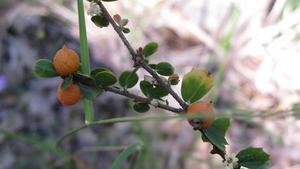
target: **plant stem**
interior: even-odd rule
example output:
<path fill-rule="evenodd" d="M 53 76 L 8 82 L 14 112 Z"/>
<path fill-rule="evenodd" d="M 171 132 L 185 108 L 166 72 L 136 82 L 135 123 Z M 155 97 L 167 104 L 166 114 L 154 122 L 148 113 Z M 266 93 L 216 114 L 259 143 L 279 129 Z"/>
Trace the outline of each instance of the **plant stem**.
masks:
<path fill-rule="evenodd" d="M 131 53 L 132 59 L 135 61 L 137 59 L 137 55 L 135 51 L 127 39 L 124 35 L 121 29 L 115 22 L 105 7 L 100 0 L 97 0 L 96 2 L 99 6 L 101 9 L 103 16 L 106 17 L 116 32 L 119 36 L 122 41 L 129 51 L 130 55 Z M 159 84 L 163 87 L 168 90 L 168 91 L 173 97 L 180 105 L 183 109 L 184 110 L 186 110 L 188 106 L 177 94 L 177 93 L 173 91 L 173 89 L 162 80 L 159 76 L 153 69 L 149 67 L 149 65 L 142 61 L 142 62 L 139 63 L 142 68 L 143 68 L 155 78 Z"/>
<path fill-rule="evenodd" d="M 86 30 L 84 14 L 84 9 L 83 0 L 77 0 L 78 12 L 79 23 L 80 35 L 80 52 L 81 56 L 82 68 L 83 73 L 88 74 L 90 74 L 90 63 L 88 46 Z M 93 108 L 92 101 L 88 100 L 89 99 L 84 99 L 84 107 L 85 119 L 85 123 L 88 124 L 92 122 L 93 120 Z"/>
<path fill-rule="evenodd" d="M 177 118 L 186 118 L 186 115 L 153 115 L 151 116 L 139 116 L 123 117 L 107 119 L 103 120 L 95 121 L 91 123 L 82 125 L 79 127 L 70 131 L 63 136 L 57 141 L 56 145 L 59 146 L 64 139 L 83 129 L 93 125 L 105 124 L 116 123 L 132 122 L 139 121 L 144 121 L 155 120 L 153 121 L 160 120 L 165 120 Z"/>
<path fill-rule="evenodd" d="M 116 32 L 119 36 L 122 41 L 128 49 L 130 54 L 131 54 L 132 58 L 136 65 L 136 61 L 139 57 L 122 32 L 120 28 L 115 22 L 105 7 L 100 0 L 95 1 L 99 6 L 101 9 L 103 16 L 107 18 L 110 23 L 113 27 Z M 179 103 L 183 110 L 187 111 L 186 110 L 188 106 L 177 94 L 178 93 L 174 92 L 172 88 L 162 80 L 156 72 L 146 63 L 143 60 L 138 62 L 139 67 L 140 66 L 148 72 L 152 77 L 156 79 L 159 84 L 163 87 L 168 90 L 168 91 L 177 102 Z M 140 99 L 146 102 L 148 100 L 145 98 L 136 98 L 136 96 L 119 90 L 115 90 L 114 88 L 108 88 L 107 90 L 134 99 Z M 226 152 L 219 149 L 211 142 L 209 142 L 213 145 L 213 149 L 211 152 L 212 154 L 216 154 L 220 155 L 223 160 L 225 160 L 225 156 Z M 199 131 L 203 134 L 203 133 L 200 129 Z"/>
<path fill-rule="evenodd" d="M 115 22 L 105 7 L 100 0 L 97 0 L 96 2 L 99 6 L 101 9 L 103 15 L 107 18 L 109 22 L 112 26 L 117 34 L 118 34 L 122 41 L 129 51 L 129 52 L 131 55 L 133 60 L 135 60 L 136 56 L 137 56 L 135 51 L 132 46 L 131 46 L 129 42 L 124 35 L 121 29 Z"/>
<path fill-rule="evenodd" d="M 144 62 L 143 63 L 142 61 L 141 66 L 154 77 L 161 86 L 168 90 L 168 91 L 173 97 L 180 105 L 184 110 L 186 110 L 188 106 L 178 95 L 175 91 L 173 91 L 171 87 L 162 80 L 154 70 L 150 67 L 149 66 L 149 65 Z"/>
<path fill-rule="evenodd" d="M 106 91 L 112 92 L 132 99 L 139 102 L 151 104 L 151 100 L 147 98 L 142 97 L 128 92 L 128 91 L 121 90 L 117 88 L 113 87 L 104 87 L 103 89 Z M 157 103 L 159 104 L 154 107 L 158 107 L 175 113 L 184 113 L 184 110 L 179 108 L 175 108 L 165 104 L 159 103 Z"/>

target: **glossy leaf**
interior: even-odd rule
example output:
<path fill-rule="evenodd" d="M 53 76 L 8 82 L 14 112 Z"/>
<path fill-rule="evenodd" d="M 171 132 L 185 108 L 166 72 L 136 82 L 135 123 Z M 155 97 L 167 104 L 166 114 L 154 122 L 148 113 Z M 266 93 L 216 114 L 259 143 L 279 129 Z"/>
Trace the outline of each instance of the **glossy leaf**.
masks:
<path fill-rule="evenodd" d="M 153 98 L 159 99 L 168 95 L 169 93 L 166 89 L 160 86 L 156 85 L 155 84 L 151 90 L 150 88 L 150 96 Z"/>
<path fill-rule="evenodd" d="M 174 68 L 170 63 L 166 62 L 162 62 L 156 65 L 156 69 L 157 73 L 161 74 L 159 75 L 167 76 L 171 76 L 174 72 Z"/>
<path fill-rule="evenodd" d="M 148 57 L 152 55 L 156 52 L 157 52 L 159 45 L 155 42 L 151 42 L 146 45 L 144 47 L 142 52 L 144 57 Z"/>
<path fill-rule="evenodd" d="M 160 99 L 163 97 L 167 96 L 169 93 L 166 89 L 162 87 L 157 85 L 153 85 L 145 80 L 140 82 L 140 88 L 144 95 L 151 98 Z"/>
<path fill-rule="evenodd" d="M 130 71 L 125 71 L 123 72 L 122 72 L 119 78 L 119 83 L 122 87 L 127 88 L 131 88 L 136 85 L 136 84 L 138 81 L 138 76 L 136 72 Z"/>
<path fill-rule="evenodd" d="M 61 88 L 63 91 L 69 87 L 73 82 L 73 76 L 71 75 L 67 77 L 63 80 L 61 87 Z"/>
<path fill-rule="evenodd" d="M 74 74 L 73 79 L 74 82 L 78 82 L 86 85 L 90 85 L 94 86 L 96 85 L 95 80 L 94 78 L 88 75 L 86 75 L 78 72 Z"/>
<path fill-rule="evenodd" d="M 124 27 L 122 31 L 124 31 L 122 32 L 126 34 L 130 33 L 130 29 L 126 27 Z"/>
<path fill-rule="evenodd" d="M 150 83 L 144 80 L 140 82 L 140 88 L 142 92 L 145 96 L 149 97 L 149 92 L 153 87 L 154 86 Z"/>
<path fill-rule="evenodd" d="M 200 99 L 206 94 L 207 94 L 210 89 L 211 89 L 213 85 L 213 81 L 212 77 L 206 70 L 202 70 L 195 68 L 193 68 L 190 72 L 186 74 L 183 78 L 181 89 L 181 94 L 184 101 L 191 103 L 195 102 Z"/>
<path fill-rule="evenodd" d="M 204 142 L 207 142 L 208 140 L 214 144 L 216 146 L 223 151 L 225 151 L 225 145 L 227 145 L 228 144 L 225 138 L 225 135 L 230 125 L 230 122 L 228 118 L 221 118 L 223 119 L 219 119 L 215 120 L 213 124 L 207 128 L 202 130 L 203 132 L 202 138 Z"/>
<path fill-rule="evenodd" d="M 37 61 L 34 68 L 34 71 L 38 76 L 43 77 L 55 77 L 60 75 L 56 72 L 56 71 L 53 65 L 52 61 L 51 61 L 47 59 L 41 59 Z"/>
<path fill-rule="evenodd" d="M 94 24 L 99 27 L 107 27 L 109 25 L 109 21 L 103 16 L 97 15 L 96 16 L 92 16 L 91 19 Z"/>
<path fill-rule="evenodd" d="M 135 103 L 133 106 L 133 108 L 136 112 L 143 113 L 149 111 L 150 107 L 147 103 Z"/>
<path fill-rule="evenodd" d="M 95 78 L 96 74 L 104 71 L 112 71 L 107 68 L 101 67 L 99 67 L 91 71 L 90 75 Z"/>
<path fill-rule="evenodd" d="M 269 162 L 270 156 L 266 153 L 264 152 L 262 148 L 256 148 L 250 147 L 240 151 L 236 156 L 238 159 L 238 164 L 242 166 L 246 167 L 250 169 L 262 169 L 266 167 L 268 160 Z"/>
<path fill-rule="evenodd" d="M 215 120 L 213 124 L 212 123 L 212 127 L 214 127 L 218 129 L 220 132 L 221 130 L 222 135 L 225 136 L 228 129 L 230 125 L 230 119 L 228 118 L 221 118 L 216 120 Z"/>
<path fill-rule="evenodd" d="M 151 69 L 156 69 L 156 64 L 149 64 L 149 67 L 153 68 Z"/>
<path fill-rule="evenodd" d="M 105 86 L 109 86 L 115 84 L 117 81 L 117 79 L 113 73 L 109 71 L 104 71 L 97 73 L 95 77 L 96 83 L 98 85 Z"/>
<path fill-rule="evenodd" d="M 80 90 L 84 97 L 85 98 L 89 100 L 93 100 L 94 99 L 100 94 L 102 90 L 98 87 L 94 86 L 90 86 L 79 83 Z"/>

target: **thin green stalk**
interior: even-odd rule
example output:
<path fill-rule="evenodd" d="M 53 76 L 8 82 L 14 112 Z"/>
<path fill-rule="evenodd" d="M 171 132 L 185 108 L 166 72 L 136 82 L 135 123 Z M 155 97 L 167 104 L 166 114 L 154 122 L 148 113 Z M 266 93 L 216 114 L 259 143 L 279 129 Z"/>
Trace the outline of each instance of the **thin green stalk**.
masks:
<path fill-rule="evenodd" d="M 15 131 L 4 130 L 0 129 L 0 136 L 3 135 L 4 137 L 16 139 L 27 143 L 39 148 L 40 149 L 46 151 L 50 151 L 56 154 L 61 157 L 64 157 L 69 156 L 69 153 L 60 148 L 56 147 L 55 142 L 52 140 L 44 140 L 38 137 L 29 135 L 25 135 L 21 133 L 13 132 Z"/>
<path fill-rule="evenodd" d="M 88 74 L 90 74 L 90 63 L 88 46 L 86 30 L 84 14 L 84 9 L 83 0 L 77 0 L 78 10 L 79 25 L 80 33 L 80 52 L 81 56 L 82 68 L 83 73 Z M 85 120 L 85 124 L 88 124 L 92 122 L 93 120 L 93 108 L 92 101 L 88 100 L 89 99 L 84 99 L 84 106 Z"/>
<path fill-rule="evenodd" d="M 147 121 L 151 120 L 153 121 L 157 121 L 161 120 L 162 121 L 170 119 L 181 118 L 185 118 L 188 116 L 184 115 L 152 115 L 150 116 L 139 116 L 123 117 L 107 119 L 96 121 L 92 122 L 88 124 L 85 124 L 77 128 L 73 129 L 60 138 L 57 142 L 57 146 L 59 146 L 64 139 L 80 131 L 81 130 L 93 125 L 107 124 L 114 123 L 134 122 L 139 121 Z"/>

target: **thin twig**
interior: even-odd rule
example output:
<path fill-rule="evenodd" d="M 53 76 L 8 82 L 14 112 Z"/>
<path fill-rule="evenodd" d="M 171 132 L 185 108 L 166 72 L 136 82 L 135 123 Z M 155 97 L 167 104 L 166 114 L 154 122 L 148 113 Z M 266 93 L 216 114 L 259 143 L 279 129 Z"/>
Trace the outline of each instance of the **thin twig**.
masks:
<path fill-rule="evenodd" d="M 100 6 L 103 16 L 106 17 L 116 32 L 117 33 L 124 44 L 128 49 L 131 55 L 133 60 L 136 61 L 137 57 L 137 55 L 135 51 L 127 39 L 122 32 L 121 28 L 117 25 L 109 13 L 106 8 L 102 3 L 102 2 L 98 0 L 98 1 L 95 2 Z M 177 94 L 178 93 L 174 92 L 172 88 L 164 82 L 154 70 L 149 67 L 149 65 L 142 61 L 143 62 L 139 62 L 140 66 L 153 76 L 161 86 L 168 90 L 168 91 L 173 97 L 180 105 L 184 110 L 186 110 L 188 106 Z"/>
<path fill-rule="evenodd" d="M 100 0 L 97 0 L 96 2 L 99 6 L 101 9 L 103 16 L 107 18 L 109 22 L 112 26 L 121 39 L 124 44 L 128 49 L 131 55 L 133 60 L 135 60 L 136 56 L 137 56 L 135 51 L 126 38 L 122 32 L 121 28 L 117 25 L 105 7 Z"/>
<path fill-rule="evenodd" d="M 129 91 L 125 91 L 114 87 L 104 87 L 104 90 L 107 91 L 117 94 L 122 95 L 126 97 L 130 98 L 138 102 L 146 103 L 151 104 L 151 100 L 147 98 L 142 97 L 128 92 Z M 159 104 L 154 107 L 158 107 L 162 109 L 163 109 L 176 113 L 184 113 L 184 110 L 179 108 L 175 108 L 165 104 L 159 103 L 157 103 Z"/>
<path fill-rule="evenodd" d="M 139 56 L 138 55 L 134 50 L 122 32 L 120 28 L 115 22 L 109 13 L 106 8 L 102 3 L 101 1 L 97 0 L 96 2 L 99 6 L 101 9 L 103 16 L 106 17 L 127 48 L 132 56 L 132 58 L 135 63 Z M 168 91 L 173 97 L 180 105 L 183 109 L 184 110 L 186 110 L 188 106 L 177 94 L 177 93 L 173 91 L 171 87 L 162 80 L 159 76 L 147 63 L 142 60 L 138 62 L 139 66 L 140 66 L 148 72 L 154 78 L 155 78 L 158 83 L 163 87 L 168 90 Z M 113 92 L 133 99 L 143 101 L 147 103 L 152 102 L 146 98 L 134 95 L 125 91 L 122 91 L 118 89 L 109 87 L 105 89 L 105 90 Z M 213 145 L 213 149 L 211 152 L 212 154 L 216 154 L 220 155 L 223 160 L 225 160 L 225 156 L 226 152 L 221 150 L 211 142 L 209 142 Z M 160 108 L 164 107 L 164 109 L 169 108 L 167 109 L 172 108 L 166 105 L 159 105 Z M 203 133 L 200 129 L 199 131 L 203 134 Z"/>
<path fill-rule="evenodd" d="M 58 140 L 56 144 L 56 146 L 58 146 L 59 147 L 64 140 L 75 133 L 79 132 L 79 131 L 88 127 L 91 126 L 104 124 L 119 123 L 129 122 L 142 121 L 149 121 L 153 120 L 155 121 L 162 120 L 162 121 L 170 119 L 181 118 L 187 118 L 186 114 L 181 114 L 183 115 L 157 115 L 145 116 L 137 115 L 139 116 L 124 117 L 120 117 L 108 119 L 98 120 L 99 121 L 94 121 L 91 123 L 82 125 L 77 128 L 71 130 L 64 135 L 60 138 Z"/>
<path fill-rule="evenodd" d="M 161 86 L 168 90 L 168 91 L 173 97 L 180 105 L 184 110 L 186 110 L 188 106 L 178 95 L 175 91 L 173 91 L 171 87 L 163 81 L 151 67 L 149 67 L 149 65 L 143 62 L 142 61 L 141 66 L 154 77 Z"/>

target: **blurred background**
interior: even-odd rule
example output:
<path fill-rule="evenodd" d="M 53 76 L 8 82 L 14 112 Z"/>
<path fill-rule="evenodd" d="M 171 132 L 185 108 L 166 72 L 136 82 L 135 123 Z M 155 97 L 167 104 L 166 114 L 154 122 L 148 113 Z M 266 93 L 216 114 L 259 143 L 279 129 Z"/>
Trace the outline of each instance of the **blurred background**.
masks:
<path fill-rule="evenodd" d="M 271 156 L 270 169 L 300 169 L 300 99 L 300 65 L 300 0 L 153 0 L 149 1 L 137 0 L 120 0 L 112 3 L 105 3 L 111 14 L 119 13 L 123 18 L 128 18 L 131 33 L 126 36 L 135 48 L 143 46 L 150 41 L 156 41 L 161 45 L 158 52 L 150 62 L 169 61 L 176 67 L 176 71 L 181 77 L 195 67 L 207 69 L 214 75 L 215 83 L 213 90 L 203 99 L 215 101 L 215 111 L 219 117 L 227 116 L 231 117 L 231 126 L 226 138 L 230 144 L 227 148 L 228 152 L 235 153 L 248 146 L 263 147 Z M 136 169 L 212 169 L 223 168 L 220 157 L 208 154 L 212 146 L 201 141 L 201 135 L 193 130 L 185 120 L 154 121 L 100 125 L 85 129 L 65 140 L 60 148 L 55 147 L 56 141 L 66 132 L 84 123 L 82 102 L 70 107 L 63 107 L 56 98 L 56 90 L 60 78 L 46 79 L 36 77 L 31 71 L 36 60 L 40 58 L 51 59 L 56 50 L 65 44 L 79 52 L 79 35 L 76 0 L 0 0 L 0 152 L 0 169 L 63 169 L 67 168 L 90 169 L 107 169 L 125 146 L 138 141 L 145 142 Z M 97 28 L 86 15 L 86 20 L 91 57 L 92 67 L 103 66 L 109 67 L 117 74 L 126 69 L 133 67 L 128 52 L 111 28 Z M 130 109 L 127 98 L 109 93 L 104 93 L 94 101 L 95 120 L 138 115 Z M 147 114 L 173 114 L 152 108 Z M 141 95 L 137 86 L 130 91 Z M 168 98 L 171 105 L 178 106 L 172 98 Z M 122 168 L 130 168 L 131 159 Z M 173 89 L 180 92 L 180 84 Z M 85 2 L 87 11 L 90 3 Z M 146 72 L 140 71 L 141 78 Z"/>

